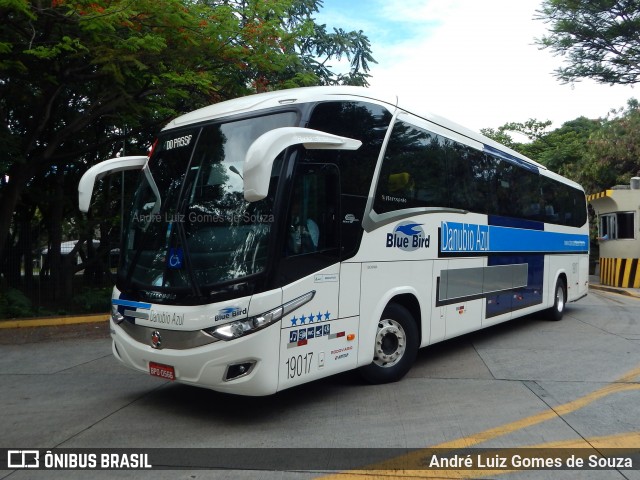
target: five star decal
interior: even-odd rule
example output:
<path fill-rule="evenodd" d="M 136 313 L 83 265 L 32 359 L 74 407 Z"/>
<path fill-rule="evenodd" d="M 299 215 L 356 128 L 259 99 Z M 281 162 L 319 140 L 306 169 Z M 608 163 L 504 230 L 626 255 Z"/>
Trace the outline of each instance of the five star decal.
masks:
<path fill-rule="evenodd" d="M 291 326 L 303 325 L 307 324 L 311 324 L 315 322 L 329 321 L 332 314 L 328 310 L 323 314 L 319 311 L 317 314 L 311 313 L 308 315 L 303 314 L 299 317 L 294 315 L 290 320 L 291 322 Z"/>

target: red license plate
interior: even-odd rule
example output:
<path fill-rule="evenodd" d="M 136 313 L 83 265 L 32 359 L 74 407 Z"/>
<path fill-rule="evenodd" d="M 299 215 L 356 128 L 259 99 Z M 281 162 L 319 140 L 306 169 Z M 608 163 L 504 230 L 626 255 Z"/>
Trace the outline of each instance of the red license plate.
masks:
<path fill-rule="evenodd" d="M 149 369 L 150 375 L 159 377 L 168 380 L 175 380 L 175 371 L 173 366 L 161 364 L 153 362 L 149 362 Z"/>

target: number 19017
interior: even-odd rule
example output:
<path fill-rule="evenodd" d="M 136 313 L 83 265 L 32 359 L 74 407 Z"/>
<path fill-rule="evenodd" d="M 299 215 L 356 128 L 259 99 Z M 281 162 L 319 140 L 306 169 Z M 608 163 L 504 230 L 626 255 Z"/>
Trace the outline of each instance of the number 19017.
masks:
<path fill-rule="evenodd" d="M 309 352 L 308 354 L 302 355 L 293 356 L 288 359 L 286 363 L 287 367 L 287 377 L 291 379 L 310 373 L 311 369 L 311 363 L 313 355 L 313 352 Z"/>

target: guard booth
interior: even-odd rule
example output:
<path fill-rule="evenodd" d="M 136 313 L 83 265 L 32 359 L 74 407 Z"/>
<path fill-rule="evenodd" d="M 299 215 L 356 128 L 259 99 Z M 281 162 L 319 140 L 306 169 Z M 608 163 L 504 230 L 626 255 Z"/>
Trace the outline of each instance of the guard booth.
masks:
<path fill-rule="evenodd" d="M 600 270 L 600 281 L 604 285 L 627 288 L 640 288 L 640 177 L 633 177 L 628 185 L 617 186 L 603 192 L 587 196 L 587 199 L 597 216 Z"/>

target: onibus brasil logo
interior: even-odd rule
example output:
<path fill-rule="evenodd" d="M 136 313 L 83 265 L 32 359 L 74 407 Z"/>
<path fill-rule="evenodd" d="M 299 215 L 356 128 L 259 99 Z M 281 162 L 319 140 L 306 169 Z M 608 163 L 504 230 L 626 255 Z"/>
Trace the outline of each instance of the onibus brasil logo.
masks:
<path fill-rule="evenodd" d="M 410 221 L 398 223 L 392 233 L 387 233 L 386 240 L 386 248 L 397 248 L 404 251 L 414 251 L 423 248 L 429 248 L 430 244 L 430 235 L 425 235 L 424 230 L 420 227 L 423 225 Z"/>

